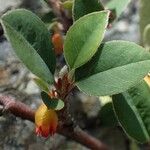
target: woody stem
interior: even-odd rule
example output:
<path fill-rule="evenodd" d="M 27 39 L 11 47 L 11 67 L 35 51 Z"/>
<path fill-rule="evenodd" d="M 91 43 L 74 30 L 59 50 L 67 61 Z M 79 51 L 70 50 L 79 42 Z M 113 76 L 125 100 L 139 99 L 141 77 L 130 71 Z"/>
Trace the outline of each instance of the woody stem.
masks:
<path fill-rule="evenodd" d="M 78 127 L 79 126 L 74 127 L 74 125 L 67 126 L 64 121 L 61 126 L 60 124 L 58 128 L 58 133 L 63 135 L 76 141 L 85 146 L 86 146 L 91 149 L 98 150 L 108 150 L 107 146 L 104 144 L 99 140 L 95 138 L 88 134 Z M 4 106 L 3 107 L 3 108 L 0 113 L 0 114 L 4 112 L 5 111 L 7 111 L 11 113 L 17 117 L 19 117 L 23 119 L 28 120 L 32 122 L 34 122 L 34 119 L 35 111 L 30 108 L 30 107 L 23 103 L 19 101 L 14 100 L 12 97 L 4 95 L 0 95 L 0 105 Z"/>

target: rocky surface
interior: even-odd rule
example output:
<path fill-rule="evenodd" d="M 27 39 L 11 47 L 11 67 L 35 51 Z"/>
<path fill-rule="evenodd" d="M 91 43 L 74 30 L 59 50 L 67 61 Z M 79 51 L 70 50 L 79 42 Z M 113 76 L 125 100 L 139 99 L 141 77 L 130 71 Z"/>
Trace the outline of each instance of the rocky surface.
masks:
<path fill-rule="evenodd" d="M 8 0 L 1 0 L 0 3 L 0 13 L 6 10 L 11 7 L 15 7 L 19 6 L 19 5 L 21 2 L 21 0 L 10 0 L 12 1 Z"/>

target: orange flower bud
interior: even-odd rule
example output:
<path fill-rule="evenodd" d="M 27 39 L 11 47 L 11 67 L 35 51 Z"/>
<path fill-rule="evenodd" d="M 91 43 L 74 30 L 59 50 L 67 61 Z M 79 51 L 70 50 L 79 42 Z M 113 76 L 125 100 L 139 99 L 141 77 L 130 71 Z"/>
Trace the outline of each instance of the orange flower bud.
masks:
<path fill-rule="evenodd" d="M 36 130 L 36 134 L 42 136 L 46 138 L 47 137 L 50 135 L 53 136 L 56 131 L 58 123 L 58 118 L 57 114 L 54 110 L 50 109 L 47 108 L 45 104 L 42 104 L 37 110 L 35 114 L 35 118 Z"/>
<path fill-rule="evenodd" d="M 59 33 L 55 33 L 52 37 L 52 42 L 54 46 L 55 52 L 58 56 L 59 55 L 63 52 L 63 38 L 62 37 Z"/>

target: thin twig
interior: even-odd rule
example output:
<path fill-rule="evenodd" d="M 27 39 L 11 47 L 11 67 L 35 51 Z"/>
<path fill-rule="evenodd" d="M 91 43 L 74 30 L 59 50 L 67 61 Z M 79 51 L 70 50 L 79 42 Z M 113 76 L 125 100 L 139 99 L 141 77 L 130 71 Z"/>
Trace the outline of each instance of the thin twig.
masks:
<path fill-rule="evenodd" d="M 74 140 L 87 147 L 93 150 L 108 150 L 107 146 L 97 139 L 88 134 L 78 127 L 74 127 L 74 125 L 70 125 L 70 126 L 65 125 L 65 122 L 63 122 L 61 126 L 60 124 L 58 128 L 58 133 L 63 135 Z M 3 111 L 7 111 L 11 113 L 17 117 L 19 117 L 23 119 L 30 120 L 28 121 L 34 122 L 34 119 L 35 111 L 30 108 L 25 104 L 19 101 L 15 101 L 12 97 L 3 95 L 0 95 L 0 104 L 3 105 Z"/>

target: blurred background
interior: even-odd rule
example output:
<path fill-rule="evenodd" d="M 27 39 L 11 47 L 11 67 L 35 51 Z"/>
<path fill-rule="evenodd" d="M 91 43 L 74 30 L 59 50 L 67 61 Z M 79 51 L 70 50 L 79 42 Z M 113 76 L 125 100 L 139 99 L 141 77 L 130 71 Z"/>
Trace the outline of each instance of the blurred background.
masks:
<path fill-rule="evenodd" d="M 96 97 L 90 97 L 81 93 L 76 89 L 73 93 L 71 100 L 71 104 L 72 108 L 71 111 L 80 126 L 88 132 L 94 136 L 102 140 L 109 146 L 111 150 L 149 150 L 148 145 L 141 145 L 128 138 L 119 126 L 114 116 L 111 105 L 112 104 L 108 103 L 109 99 L 108 97 L 94 98 Z M 62 136 L 57 134 L 53 137 L 46 139 L 40 138 L 35 135 L 35 128 L 34 124 L 28 121 L 17 118 L 5 111 L 4 115 L 0 114 L 0 150 L 88 150 L 88 149 L 73 141 Z M 32 108 L 35 109 L 40 105 L 41 101 L 39 88 L 35 84 L 32 79 L 33 75 L 22 65 L 15 55 L 10 44 L 6 39 L 1 26 L 0 27 L 0 92 L 10 95 L 28 105 Z M 139 0 L 132 0 L 131 2 L 122 14 L 115 23 L 113 23 L 109 30 L 107 30 L 104 41 L 107 41 L 120 39 L 136 42 L 134 43 L 139 43 L 140 39 L 139 24 Z M 51 8 L 42 0 L 0 0 L 0 16 L 7 12 L 7 11 L 19 8 L 25 8 L 30 10 L 35 13 L 44 20 L 48 28 L 51 26 L 50 18 L 52 14 L 49 15 L 48 19 L 46 19 L 47 14 L 51 12 Z M 58 66 L 64 62 L 62 56 L 58 56 L 59 61 Z M 103 0 L 104 4 L 107 0 Z M 2 108 L 0 105 L 0 111 Z"/>

